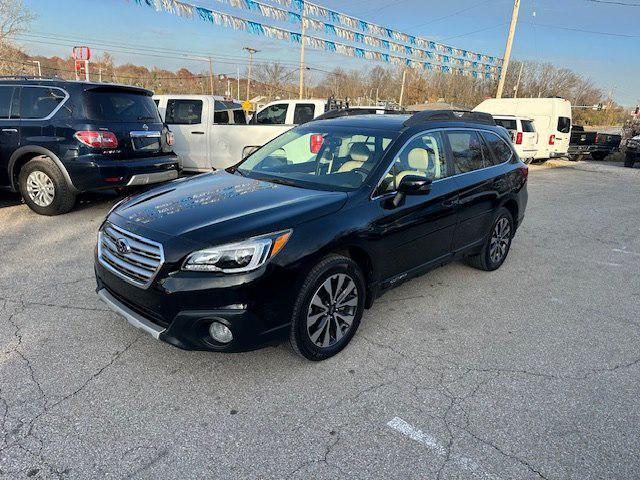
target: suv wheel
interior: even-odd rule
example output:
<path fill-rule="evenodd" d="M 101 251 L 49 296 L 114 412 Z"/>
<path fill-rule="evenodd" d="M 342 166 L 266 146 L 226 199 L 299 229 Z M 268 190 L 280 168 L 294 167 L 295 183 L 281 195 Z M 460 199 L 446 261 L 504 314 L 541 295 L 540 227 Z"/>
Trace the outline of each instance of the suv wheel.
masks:
<path fill-rule="evenodd" d="M 510 212 L 505 208 L 500 208 L 492 226 L 489 234 L 479 254 L 468 258 L 468 263 L 475 268 L 487 271 L 492 271 L 498 269 L 504 262 L 509 252 L 512 239 L 515 231 L 513 218 Z"/>
<path fill-rule="evenodd" d="M 364 277 L 358 265 L 350 259 L 339 255 L 330 255 L 322 260 L 311 270 L 303 284 L 294 307 L 290 338 L 293 349 L 299 354 L 312 361 L 324 360 L 338 353 L 350 342 L 360 323 L 364 309 L 366 291 Z"/>
<path fill-rule="evenodd" d="M 45 155 L 31 160 L 21 169 L 19 176 L 19 188 L 25 203 L 36 213 L 49 216 L 62 214 L 71 210 L 75 202 L 75 196 L 55 163 Z"/>
<path fill-rule="evenodd" d="M 633 154 L 627 153 L 626 153 L 625 157 L 624 166 L 629 168 L 633 168 L 635 161 L 635 157 Z"/>

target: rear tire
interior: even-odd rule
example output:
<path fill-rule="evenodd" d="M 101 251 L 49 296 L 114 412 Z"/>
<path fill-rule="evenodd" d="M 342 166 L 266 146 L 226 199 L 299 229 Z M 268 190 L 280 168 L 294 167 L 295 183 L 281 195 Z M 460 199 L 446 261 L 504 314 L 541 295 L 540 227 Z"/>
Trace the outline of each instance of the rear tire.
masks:
<path fill-rule="evenodd" d="M 290 342 L 294 351 L 309 360 L 314 361 L 324 360 L 340 352 L 352 339 L 359 326 L 364 310 L 366 292 L 364 276 L 357 264 L 349 258 L 333 254 L 324 258 L 310 271 L 302 285 L 294 306 L 290 335 Z"/>
<path fill-rule="evenodd" d="M 510 212 L 503 207 L 498 210 L 490 231 L 484 243 L 480 252 L 476 255 L 467 258 L 467 263 L 471 266 L 478 269 L 486 271 L 492 271 L 498 269 L 504 262 L 509 253 L 512 239 L 515 232 L 515 227 L 514 220 Z"/>
<path fill-rule="evenodd" d="M 601 152 L 593 152 L 592 151 L 591 156 L 594 160 L 601 161 L 605 159 L 608 155 L 607 153 Z"/>
<path fill-rule="evenodd" d="M 67 183 L 62 173 L 56 164 L 49 157 L 40 156 L 34 158 L 25 164 L 20 171 L 18 179 L 20 191 L 25 202 L 35 213 L 50 216 L 66 213 L 72 209 L 75 203 L 76 197 Z"/>
<path fill-rule="evenodd" d="M 633 168 L 635 161 L 635 155 L 627 153 L 625 156 L 624 166 L 628 168 Z"/>

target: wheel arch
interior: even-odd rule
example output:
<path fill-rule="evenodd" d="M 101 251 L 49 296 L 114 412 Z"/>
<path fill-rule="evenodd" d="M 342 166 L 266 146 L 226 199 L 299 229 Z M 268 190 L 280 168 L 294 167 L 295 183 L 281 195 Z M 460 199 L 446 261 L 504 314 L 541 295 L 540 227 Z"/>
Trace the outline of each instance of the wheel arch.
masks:
<path fill-rule="evenodd" d="M 501 206 L 505 208 L 509 211 L 512 216 L 515 225 L 517 226 L 518 222 L 519 208 L 519 206 L 517 202 L 514 198 L 508 198 Z"/>
<path fill-rule="evenodd" d="M 57 155 L 42 146 L 23 146 L 17 149 L 11 156 L 8 163 L 8 174 L 10 181 L 10 186 L 13 191 L 19 191 L 18 180 L 19 172 L 25 164 L 34 158 L 40 156 L 45 156 L 51 159 L 60 170 L 67 183 L 73 192 L 78 192 L 77 188 L 75 187 L 69 174 L 66 168 Z"/>
<path fill-rule="evenodd" d="M 365 278 L 366 293 L 365 308 L 369 308 L 372 306 L 375 295 L 374 289 L 375 281 L 373 262 L 370 254 L 364 248 L 354 245 L 346 245 L 333 249 L 330 253 L 338 254 L 349 258 L 355 262 L 363 273 Z"/>

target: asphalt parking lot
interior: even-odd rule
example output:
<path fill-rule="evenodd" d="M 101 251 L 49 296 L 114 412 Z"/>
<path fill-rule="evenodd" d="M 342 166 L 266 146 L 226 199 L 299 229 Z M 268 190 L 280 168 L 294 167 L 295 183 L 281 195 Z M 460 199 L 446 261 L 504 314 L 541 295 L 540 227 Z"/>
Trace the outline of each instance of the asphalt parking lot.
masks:
<path fill-rule="evenodd" d="M 640 172 L 608 164 L 560 162 L 530 169 L 528 213 L 503 268 L 488 274 L 456 262 L 406 284 L 383 297 L 368 311 L 354 340 L 340 355 L 318 364 L 299 359 L 287 345 L 247 353 L 226 355 L 184 351 L 153 340 L 106 309 L 94 293 L 92 256 L 98 225 L 117 197 L 90 196 L 77 211 L 57 218 L 38 217 L 7 193 L 0 195 L 0 478 L 255 478 L 578 479 L 637 479 L 640 462 Z"/>

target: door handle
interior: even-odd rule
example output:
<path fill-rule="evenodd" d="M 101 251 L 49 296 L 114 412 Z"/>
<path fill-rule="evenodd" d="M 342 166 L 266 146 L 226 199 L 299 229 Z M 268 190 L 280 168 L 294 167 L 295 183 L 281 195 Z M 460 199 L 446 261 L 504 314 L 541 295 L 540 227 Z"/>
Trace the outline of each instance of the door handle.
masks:
<path fill-rule="evenodd" d="M 3 131 L 1 132 L 10 133 L 17 133 L 18 131 L 17 129 L 13 128 L 6 128 L 1 130 Z"/>
<path fill-rule="evenodd" d="M 206 133 L 202 131 L 194 131 L 192 132 L 191 133 L 191 134 L 196 135 L 203 135 Z"/>
<path fill-rule="evenodd" d="M 449 199 L 443 201 L 442 204 L 445 207 L 451 207 L 456 205 L 459 203 L 457 199 Z"/>

